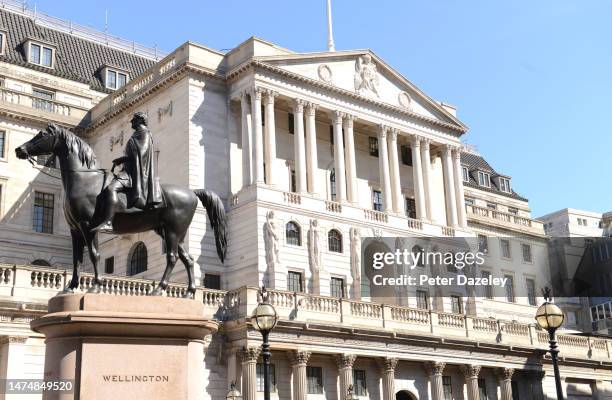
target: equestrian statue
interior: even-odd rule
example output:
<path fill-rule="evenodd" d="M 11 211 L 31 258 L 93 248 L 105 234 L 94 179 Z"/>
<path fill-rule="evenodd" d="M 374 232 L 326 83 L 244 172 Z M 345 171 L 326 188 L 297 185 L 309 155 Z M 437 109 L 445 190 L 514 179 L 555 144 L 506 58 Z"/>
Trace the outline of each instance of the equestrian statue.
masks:
<path fill-rule="evenodd" d="M 136 112 L 130 122 L 134 131 L 127 143 L 124 155 L 114 160 L 111 170 L 98 169 L 95 154 L 88 144 L 69 130 L 50 123 L 33 138 L 15 149 L 17 158 L 32 160 L 33 156 L 50 155 L 58 158 L 65 197 L 64 202 L 64 213 L 71 231 L 73 255 L 73 272 L 71 281 L 64 290 L 70 293 L 79 286 L 78 264 L 83 262 L 83 253 L 86 245 L 94 271 L 94 278 L 89 292 L 100 292 L 102 283 L 98 270 L 99 257 L 97 236 L 99 232 L 118 234 L 131 234 L 153 230 L 161 237 L 165 244 L 167 264 L 161 280 L 150 295 L 162 295 L 168 286 L 169 278 L 177 259 L 181 260 L 187 271 L 188 285 L 185 297 L 193 298 L 195 293 L 194 270 L 194 261 L 185 248 L 184 239 L 195 212 L 199 200 L 206 209 L 209 221 L 214 231 L 217 254 L 221 261 L 225 259 L 227 246 L 225 209 L 218 195 L 206 189 L 193 190 L 170 184 L 160 184 L 156 172 L 152 136 L 147 126 L 147 117 L 143 112 Z M 115 168 L 120 165 L 123 169 L 115 174 Z"/>

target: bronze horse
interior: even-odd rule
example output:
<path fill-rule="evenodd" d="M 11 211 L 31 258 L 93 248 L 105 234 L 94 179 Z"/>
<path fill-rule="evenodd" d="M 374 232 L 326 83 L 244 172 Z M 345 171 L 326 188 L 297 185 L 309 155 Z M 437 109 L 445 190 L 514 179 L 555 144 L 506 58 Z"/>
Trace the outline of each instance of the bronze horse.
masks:
<path fill-rule="evenodd" d="M 40 155 L 55 155 L 59 161 L 62 182 L 65 194 L 64 205 L 64 213 L 71 231 L 73 255 L 73 273 L 71 282 L 64 290 L 70 292 L 79 286 L 78 264 L 83 262 L 83 252 L 86 245 L 94 270 L 94 280 L 90 292 L 99 292 L 101 283 L 98 271 L 99 254 L 97 246 L 97 232 L 91 230 L 98 221 L 96 210 L 101 200 L 100 194 L 106 183 L 108 172 L 97 168 L 96 157 L 89 145 L 70 131 L 50 123 L 45 130 L 41 130 L 34 138 L 15 149 L 17 158 L 26 159 Z M 113 219 L 113 234 L 130 234 L 153 230 L 162 237 L 165 243 L 167 265 L 159 285 L 152 291 L 151 295 L 162 295 L 168 285 L 168 280 L 178 257 L 186 267 L 188 279 L 187 297 L 193 298 L 195 291 L 194 272 L 194 261 L 184 247 L 184 239 L 195 212 L 199 198 L 206 209 L 209 221 L 214 231 L 217 253 L 222 263 L 225 258 L 227 245 L 226 236 L 226 219 L 224 207 L 219 197 L 213 192 L 205 189 L 193 190 L 174 185 L 164 184 L 162 190 L 167 207 L 149 210 L 129 209 L 120 209 Z M 125 205 L 125 199 L 121 202 Z"/>

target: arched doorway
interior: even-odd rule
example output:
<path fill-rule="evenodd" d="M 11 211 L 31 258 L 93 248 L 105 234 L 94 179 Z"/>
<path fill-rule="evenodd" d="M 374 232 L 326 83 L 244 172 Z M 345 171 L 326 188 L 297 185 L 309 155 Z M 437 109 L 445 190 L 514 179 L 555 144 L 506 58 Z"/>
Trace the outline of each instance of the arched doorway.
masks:
<path fill-rule="evenodd" d="M 402 390 L 397 392 L 395 397 L 396 399 L 397 400 L 417 400 L 415 396 L 410 392 L 406 390 Z"/>

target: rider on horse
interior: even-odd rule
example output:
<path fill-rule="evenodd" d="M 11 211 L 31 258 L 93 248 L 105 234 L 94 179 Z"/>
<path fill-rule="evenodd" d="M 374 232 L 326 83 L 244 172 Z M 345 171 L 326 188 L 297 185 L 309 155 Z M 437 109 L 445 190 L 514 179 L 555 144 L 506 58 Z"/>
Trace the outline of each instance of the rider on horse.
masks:
<path fill-rule="evenodd" d="M 162 190 L 156 175 L 152 136 L 147 126 L 147 116 L 141 112 L 136 112 L 130 122 L 134 132 L 127 143 L 124 156 L 113 160 L 112 172 L 114 177 L 110 183 L 102 193 L 100 215 L 105 219 L 93 230 L 111 232 L 113 228 L 112 221 L 115 214 L 120 207 L 118 192 L 126 193 L 127 202 L 126 209 L 134 207 L 143 210 L 163 207 L 163 201 Z M 123 170 L 118 174 L 114 174 L 114 168 L 118 165 L 123 165 Z"/>

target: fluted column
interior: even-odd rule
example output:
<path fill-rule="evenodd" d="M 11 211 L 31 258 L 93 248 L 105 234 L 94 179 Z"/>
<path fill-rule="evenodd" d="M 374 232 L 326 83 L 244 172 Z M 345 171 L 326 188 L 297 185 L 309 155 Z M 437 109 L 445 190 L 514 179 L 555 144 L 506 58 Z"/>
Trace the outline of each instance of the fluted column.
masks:
<path fill-rule="evenodd" d="M 248 186 L 253 182 L 252 165 L 252 146 L 251 123 L 251 116 L 249 106 L 248 92 L 243 92 L 240 94 L 241 100 L 241 124 L 242 146 L 242 162 L 243 184 L 244 187 Z"/>
<path fill-rule="evenodd" d="M 426 362 L 425 365 L 430 381 L 431 396 L 432 400 L 444 400 L 443 381 L 443 372 L 445 367 L 445 363 L 436 361 L 437 362 Z"/>
<path fill-rule="evenodd" d="M 256 400 L 257 389 L 256 380 L 256 366 L 260 351 L 260 347 L 244 347 L 241 352 L 242 377 L 243 381 L 242 385 L 243 397 L 244 400 Z"/>
<path fill-rule="evenodd" d="M 456 193 L 456 199 L 457 215 L 458 223 L 460 227 L 467 227 L 466 209 L 465 205 L 461 161 L 461 152 L 460 147 L 456 147 L 452 152 L 453 163 L 454 171 L 454 181 Z"/>
<path fill-rule="evenodd" d="M 356 164 L 354 138 L 354 117 L 351 115 L 346 115 L 344 119 L 344 135 L 346 140 L 345 153 L 346 168 L 347 190 L 347 195 L 348 201 L 353 203 L 358 201 L 357 194 Z"/>
<path fill-rule="evenodd" d="M 333 125 L 334 147 L 335 176 L 336 194 L 336 201 L 342 202 L 346 200 L 345 162 L 342 127 L 343 121 L 343 114 L 336 110 L 333 114 Z"/>
<path fill-rule="evenodd" d="M 421 139 L 418 135 L 413 135 L 411 148 L 413 165 L 413 179 L 417 216 L 418 219 L 425 219 L 426 217 L 425 194 L 424 189 L 423 172 L 421 162 L 421 153 L 420 149 Z"/>
<path fill-rule="evenodd" d="M 398 132 L 396 129 L 391 129 L 387 142 L 388 148 L 390 168 L 393 210 L 397 213 L 403 212 L 404 203 L 401 188 L 397 140 Z"/>
<path fill-rule="evenodd" d="M 275 170 L 274 165 L 276 158 L 275 118 L 274 105 L 274 100 L 277 94 L 272 91 L 266 91 L 264 99 L 265 119 L 264 155 L 265 163 L 265 180 L 267 184 L 271 185 L 275 184 Z"/>
<path fill-rule="evenodd" d="M 383 207 L 384 211 L 391 211 L 393 204 L 391 190 L 391 184 L 389 166 L 389 160 L 386 143 L 386 139 L 389 129 L 387 126 L 381 125 L 379 128 L 378 139 L 379 161 L 380 183 L 382 189 L 383 201 Z"/>
<path fill-rule="evenodd" d="M 308 103 L 305 110 L 306 122 L 306 148 L 307 170 L 307 189 L 309 193 L 318 193 L 317 186 L 316 176 L 318 165 L 316 138 L 316 122 L 315 118 L 316 110 L 316 105 L 312 103 Z"/>
<path fill-rule="evenodd" d="M 432 174 L 431 167 L 430 145 L 431 141 L 428 139 L 423 139 L 421 145 L 421 167 L 423 172 L 424 194 L 425 198 L 426 218 L 429 221 L 433 221 L 433 198 L 431 178 Z"/>
<path fill-rule="evenodd" d="M 496 374 L 500 388 L 500 396 L 501 396 L 500 400 L 513 400 L 512 391 L 512 377 L 515 369 L 509 368 L 496 368 Z"/>
<path fill-rule="evenodd" d="M 302 193 L 306 192 L 306 167 L 305 150 L 304 127 L 304 101 L 297 99 L 294 102 L 293 112 L 294 114 L 294 163 L 296 182 L 296 190 L 298 193 Z"/>
<path fill-rule="evenodd" d="M 382 400 L 395 400 L 395 378 L 394 374 L 397 364 L 398 360 L 397 358 L 387 357 L 379 360 L 382 376 Z"/>
<path fill-rule="evenodd" d="M 443 158 L 443 162 L 445 194 L 446 205 L 447 223 L 450 226 L 458 226 L 456 202 L 456 196 L 453 173 L 452 158 L 452 148 L 450 145 L 446 145 L 444 149 Z"/>
<path fill-rule="evenodd" d="M 263 144 L 262 123 L 261 112 L 262 90 L 261 88 L 256 87 L 251 90 L 251 110 L 253 134 L 253 157 L 254 161 L 253 172 L 254 177 L 253 178 L 256 183 L 260 183 L 264 181 L 263 166 L 264 159 L 263 156 Z"/>
<path fill-rule="evenodd" d="M 292 351 L 289 356 L 292 369 L 293 381 L 293 393 L 292 400 L 306 400 L 307 388 L 307 380 L 306 369 L 308 360 L 311 354 L 311 351 L 302 351 L 298 350 L 296 351 Z"/>
<path fill-rule="evenodd" d="M 467 389 L 467 400 L 479 400 L 479 396 L 478 377 L 482 366 L 474 365 L 461 365 L 461 371 L 463 372 Z"/>
<path fill-rule="evenodd" d="M 353 366 L 356 356 L 351 354 L 340 354 L 336 356 L 336 360 L 339 370 L 339 390 L 340 388 L 339 400 L 342 400 L 346 398 L 347 393 L 349 386 L 353 385 Z"/>

